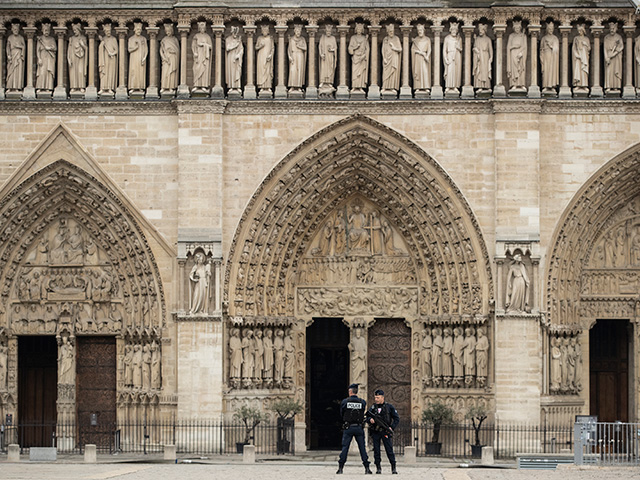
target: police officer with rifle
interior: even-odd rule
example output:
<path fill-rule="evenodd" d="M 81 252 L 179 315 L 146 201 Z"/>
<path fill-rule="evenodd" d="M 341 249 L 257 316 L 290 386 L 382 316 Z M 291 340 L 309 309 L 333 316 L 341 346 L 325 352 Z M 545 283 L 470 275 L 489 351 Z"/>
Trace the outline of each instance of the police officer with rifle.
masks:
<path fill-rule="evenodd" d="M 365 444 L 364 430 L 363 426 L 365 421 L 366 401 L 357 396 L 358 390 L 358 384 L 352 384 L 348 387 L 349 397 L 341 401 L 340 412 L 343 423 L 342 444 L 342 450 L 339 459 L 339 467 L 336 473 L 342 475 L 344 465 L 346 462 L 351 440 L 355 437 L 363 464 L 365 468 L 365 474 L 373 474 L 369 467 L 369 462 Z"/>
<path fill-rule="evenodd" d="M 366 418 L 370 425 L 370 431 L 373 442 L 374 456 L 374 460 L 376 467 L 376 474 L 382 474 L 381 463 L 380 442 L 382 441 L 388 458 L 391 464 L 392 474 L 397 474 L 395 453 L 393 451 L 392 439 L 393 433 L 399 422 L 399 416 L 394 406 L 384 401 L 384 391 L 378 388 L 374 393 L 374 404 L 366 413 Z"/>

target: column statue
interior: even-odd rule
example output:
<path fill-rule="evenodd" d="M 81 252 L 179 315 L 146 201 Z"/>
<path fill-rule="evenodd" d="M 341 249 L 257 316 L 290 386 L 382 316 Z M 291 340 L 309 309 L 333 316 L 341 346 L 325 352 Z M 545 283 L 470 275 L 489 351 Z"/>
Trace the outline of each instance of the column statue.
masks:
<path fill-rule="evenodd" d="M 605 92 L 613 93 L 620 90 L 622 86 L 622 57 L 624 48 L 624 44 L 621 35 L 617 33 L 618 26 L 616 22 L 609 22 L 609 32 L 604 38 L 603 42 L 605 65 L 605 82 L 604 80 Z"/>
<path fill-rule="evenodd" d="M 382 85 L 383 90 L 389 93 L 396 93 L 400 85 L 401 62 L 402 46 L 400 38 L 395 33 L 395 25 L 392 23 L 388 23 L 385 28 L 387 33 L 382 44 L 382 62 L 383 66 Z"/>
<path fill-rule="evenodd" d="M 288 329 L 286 336 L 284 338 L 284 388 L 291 388 L 295 370 L 295 349 L 294 345 L 293 336 L 291 329 Z"/>
<path fill-rule="evenodd" d="M 432 374 L 432 380 L 433 386 L 439 386 L 441 379 L 443 371 L 442 366 L 443 362 L 442 361 L 443 344 L 442 329 L 439 327 L 433 328 L 432 360 L 431 358 Z"/>
<path fill-rule="evenodd" d="M 124 383 L 125 387 L 133 387 L 133 345 L 127 344 L 124 348 L 124 356 L 123 360 L 124 368 Z"/>
<path fill-rule="evenodd" d="M 559 53 L 560 46 L 558 38 L 554 34 L 554 23 L 550 20 L 546 25 L 546 34 L 540 39 L 540 57 L 543 93 L 551 94 L 555 94 L 559 81 Z"/>
<path fill-rule="evenodd" d="M 173 94 L 177 90 L 178 84 L 178 75 L 180 48 L 180 44 L 177 38 L 174 34 L 174 25 L 171 23 L 164 23 L 165 36 L 160 43 L 159 53 L 161 58 L 161 93 Z"/>
<path fill-rule="evenodd" d="M 488 28 L 487 24 L 480 23 L 478 26 L 478 35 L 475 37 L 473 49 L 473 65 L 474 85 L 479 93 L 490 93 L 491 87 L 493 52 L 492 41 L 486 34 Z"/>
<path fill-rule="evenodd" d="M 489 342 L 487 336 L 486 336 L 484 327 L 480 327 L 477 331 L 476 358 L 477 370 L 476 370 L 478 386 L 482 388 L 486 385 L 486 381 L 488 374 L 488 360 Z"/>
<path fill-rule="evenodd" d="M 364 24 L 359 22 L 355 24 L 355 33 L 350 39 L 348 51 L 351 56 L 352 72 L 351 78 L 352 88 L 352 93 L 364 93 L 364 88 L 366 88 L 368 81 L 369 53 L 370 49 L 369 44 L 369 39 L 368 35 L 364 35 Z"/>
<path fill-rule="evenodd" d="M 226 85 L 230 92 L 241 93 L 242 70 L 244 49 L 238 26 L 231 26 L 231 34 L 225 38 L 226 66 L 225 72 L 226 76 Z"/>
<path fill-rule="evenodd" d="M 154 339 L 151 345 L 151 388 L 155 390 L 160 390 L 162 386 L 161 375 L 161 354 L 160 347 Z"/>
<path fill-rule="evenodd" d="M 337 52 L 338 50 L 336 38 L 333 34 L 333 26 L 330 22 L 324 26 L 325 31 L 320 38 L 318 47 L 319 57 L 319 96 L 331 96 L 335 91 L 334 85 L 335 77 L 335 72 L 337 61 Z"/>
<path fill-rule="evenodd" d="M 149 392 L 151 385 L 151 365 L 152 357 L 150 347 L 147 343 L 143 348 L 142 361 L 142 389 Z"/>
<path fill-rule="evenodd" d="M 288 49 L 289 67 L 289 72 L 288 85 L 290 88 L 290 92 L 301 93 L 305 82 L 305 73 L 307 53 L 307 44 L 306 40 L 302 35 L 302 25 L 296 24 L 294 27 L 294 34 L 289 37 Z"/>
<path fill-rule="evenodd" d="M 453 355 L 453 386 L 462 386 L 464 378 L 464 362 L 463 364 L 464 339 L 463 330 L 460 326 L 453 329 L 454 336 L 452 357 Z"/>
<path fill-rule="evenodd" d="M 240 333 L 238 328 L 233 328 L 230 333 L 231 333 L 229 341 L 230 365 L 230 381 L 233 388 L 237 388 L 240 386 L 241 370 L 243 362 L 242 341 L 239 335 Z"/>
<path fill-rule="evenodd" d="M 208 302 L 210 290 L 210 280 L 211 274 L 210 265 L 206 260 L 205 256 L 201 251 L 195 254 L 195 263 L 189 275 L 190 308 L 189 312 L 191 315 L 198 314 L 206 314 L 208 311 Z"/>
<path fill-rule="evenodd" d="M 0 343 L 0 391 L 5 391 L 7 384 L 8 360 L 8 347 L 4 343 Z"/>
<path fill-rule="evenodd" d="M 574 38 L 572 47 L 573 67 L 573 82 L 574 92 L 583 93 L 587 93 L 589 84 L 589 63 L 591 47 L 590 41 L 586 34 L 586 25 L 583 23 L 577 26 L 577 34 Z"/>
<path fill-rule="evenodd" d="M 351 353 L 351 371 L 352 373 L 351 382 L 356 383 L 362 386 L 362 385 L 366 384 L 366 363 L 367 347 L 365 338 L 362 335 L 362 328 L 356 328 L 350 343 L 348 344 L 348 348 Z"/>
<path fill-rule="evenodd" d="M 254 344 L 253 347 L 255 364 L 254 365 L 254 376 L 253 381 L 256 388 L 260 388 L 262 385 L 264 369 L 264 350 L 263 333 L 262 329 L 256 328 L 253 339 Z"/>
<path fill-rule="evenodd" d="M 242 381 L 243 387 L 247 388 L 251 387 L 254 375 L 255 364 L 255 360 L 253 348 L 254 347 L 253 336 L 253 331 L 250 329 L 243 329 L 243 336 L 241 344 L 242 348 L 243 363 L 242 366 Z"/>
<path fill-rule="evenodd" d="M 274 354 L 274 384 L 277 388 L 282 387 L 283 382 L 284 370 L 284 331 L 281 329 L 277 329 L 275 337 L 273 344 Z"/>
<path fill-rule="evenodd" d="M 61 343 L 59 347 L 58 364 L 58 384 L 63 385 L 75 385 L 75 354 L 74 347 L 69 340 L 68 336 L 64 335 L 61 339 Z"/>
<path fill-rule="evenodd" d="M 459 94 L 459 89 L 462 83 L 462 52 L 463 46 L 462 39 L 459 35 L 459 23 L 455 22 L 451 22 L 449 28 L 449 34 L 443 39 L 442 55 L 444 70 L 443 74 L 446 88 L 445 93 L 455 94 Z"/>
<path fill-rule="evenodd" d="M 102 26 L 104 36 L 99 36 L 100 42 L 98 50 L 98 65 L 100 77 L 100 89 L 99 94 L 113 95 L 117 86 L 118 70 L 118 39 L 112 35 L 112 24 L 107 23 Z"/>
<path fill-rule="evenodd" d="M 54 81 L 56 69 L 56 63 L 57 41 L 50 35 L 51 29 L 51 23 L 43 23 L 41 28 L 42 30 L 42 35 L 37 37 L 37 60 L 36 87 L 37 91 L 53 91 L 54 87 Z"/>
<path fill-rule="evenodd" d="M 507 76 L 509 80 L 510 87 L 509 92 L 526 92 L 525 80 L 526 72 L 527 48 L 527 39 L 522 30 L 522 22 L 519 20 L 513 20 L 513 32 L 509 35 L 507 45 L 507 55 L 506 62 Z"/>
<path fill-rule="evenodd" d="M 207 26 L 206 22 L 198 22 L 197 26 L 198 31 L 194 36 L 192 40 L 193 64 L 193 93 L 208 93 L 211 86 L 211 64 L 213 56 L 213 45 L 211 37 L 206 31 Z"/>
<path fill-rule="evenodd" d="M 425 35 L 425 25 L 421 23 L 416 25 L 417 35 L 412 42 L 411 50 L 413 78 L 413 88 L 418 92 L 428 92 L 431 86 L 431 39 Z"/>
<path fill-rule="evenodd" d="M 465 384 L 470 386 L 473 382 L 476 372 L 476 350 L 477 342 L 472 329 L 468 327 L 465 329 L 464 350 L 463 359 L 465 375 Z"/>
<path fill-rule="evenodd" d="M 443 363 L 442 367 L 443 379 L 446 386 L 451 385 L 453 374 L 453 342 L 452 331 L 450 327 L 444 328 L 443 349 Z"/>
<path fill-rule="evenodd" d="M 86 85 L 88 46 L 86 36 L 82 34 L 82 27 L 80 23 L 72 24 L 73 35 L 69 39 L 67 55 L 69 74 L 69 86 L 71 92 L 84 92 Z"/>
<path fill-rule="evenodd" d="M 268 24 L 263 24 L 261 27 L 261 36 L 256 40 L 255 49 L 257 53 L 256 66 L 256 86 L 265 94 L 270 95 L 273 84 L 273 76 L 274 54 L 275 47 L 273 38 L 270 34 L 270 28 Z"/>
<path fill-rule="evenodd" d="M 142 345 L 137 344 L 133 347 L 133 351 L 132 368 L 133 372 L 132 376 L 133 380 L 132 383 L 134 388 L 139 389 L 142 387 L 142 370 L 143 356 Z"/>
<path fill-rule="evenodd" d="M 18 91 L 23 89 L 24 85 L 25 56 L 26 52 L 26 46 L 24 38 L 20 33 L 21 24 L 16 22 L 11 24 L 11 35 L 7 36 L 6 45 L 7 64 L 6 85 L 7 91 Z"/>
<path fill-rule="evenodd" d="M 550 351 L 550 390 L 553 394 L 559 391 L 562 380 L 561 367 L 561 352 L 559 346 L 560 341 L 558 337 L 552 336 L 550 342 L 551 346 Z"/>
<path fill-rule="evenodd" d="M 432 370 L 432 353 L 433 343 L 431 335 L 431 329 L 426 327 L 423 334 L 423 338 L 421 346 L 422 366 L 422 376 L 423 386 L 428 386 L 431 384 Z"/>
<path fill-rule="evenodd" d="M 270 329 L 266 329 L 264 334 L 263 343 L 264 352 L 263 373 L 264 384 L 266 388 L 270 388 L 272 386 L 273 378 L 274 356 L 273 331 Z"/>
<path fill-rule="evenodd" d="M 142 34 L 142 28 L 143 26 L 141 22 L 134 23 L 134 34 L 128 40 L 129 66 L 128 87 L 130 92 L 140 93 L 144 91 L 146 87 L 146 68 L 148 53 L 148 47 L 146 38 Z"/>
<path fill-rule="evenodd" d="M 506 296 L 505 307 L 507 312 L 518 313 L 523 313 L 528 310 L 529 302 L 529 285 L 530 283 L 526 268 L 522 261 L 521 254 L 514 254 L 511 266 L 507 274 L 506 291 Z"/>

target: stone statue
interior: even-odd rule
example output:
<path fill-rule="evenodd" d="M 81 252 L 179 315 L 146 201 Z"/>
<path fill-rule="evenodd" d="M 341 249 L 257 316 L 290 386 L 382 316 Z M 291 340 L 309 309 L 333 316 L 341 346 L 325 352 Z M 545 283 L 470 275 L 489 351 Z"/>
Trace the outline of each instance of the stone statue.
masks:
<path fill-rule="evenodd" d="M 473 65 L 474 85 L 480 93 L 485 93 L 491 90 L 493 52 L 492 41 L 486 34 L 488 28 L 487 24 L 480 23 L 478 26 L 478 34 L 475 38 L 473 48 Z"/>
<path fill-rule="evenodd" d="M 581 345 L 577 337 L 572 337 L 571 341 L 573 344 L 575 360 L 575 373 L 574 384 L 576 393 L 581 391 L 582 389 L 581 375 L 583 366 L 582 361 L 582 352 Z"/>
<path fill-rule="evenodd" d="M 138 93 L 144 91 L 146 87 L 146 68 L 148 53 L 148 47 L 146 38 L 142 34 L 142 30 L 143 26 L 141 22 L 136 22 L 134 25 L 134 34 L 128 40 L 129 66 L 128 87 L 130 92 Z"/>
<path fill-rule="evenodd" d="M 296 24 L 294 27 L 294 34 L 289 39 L 288 47 L 289 69 L 289 78 L 288 85 L 291 92 L 300 92 L 305 82 L 305 76 L 307 48 L 307 43 L 305 39 L 302 35 L 302 25 Z"/>
<path fill-rule="evenodd" d="M 528 311 L 529 301 L 529 285 L 530 283 L 526 268 L 522 261 L 521 254 L 514 254 L 511 266 L 507 275 L 505 308 L 507 312 L 522 313 Z"/>
<path fill-rule="evenodd" d="M 133 345 L 125 345 L 124 350 L 124 356 L 123 360 L 124 366 L 124 383 L 127 388 L 133 386 Z"/>
<path fill-rule="evenodd" d="M 362 328 L 356 328 L 350 343 L 348 345 L 349 350 L 351 353 L 351 374 L 352 372 L 351 382 L 356 383 L 362 386 L 366 383 L 366 365 L 367 347 L 365 338 L 362 335 Z"/>
<path fill-rule="evenodd" d="M 395 24 L 389 23 L 385 26 L 387 34 L 382 42 L 382 65 L 383 69 L 382 78 L 382 90 L 391 93 L 396 93 L 400 86 L 400 73 L 402 46 L 400 39 L 395 33 Z"/>
<path fill-rule="evenodd" d="M 273 333 L 272 329 L 266 329 L 264 333 L 263 344 L 264 359 L 263 366 L 263 377 L 266 387 L 269 388 L 272 384 L 273 378 L 274 356 Z"/>
<path fill-rule="evenodd" d="M 381 227 L 383 239 L 385 247 L 385 254 L 391 256 L 401 253 L 401 250 L 394 246 L 394 236 L 393 231 L 387 219 L 383 218 L 381 222 Z"/>
<path fill-rule="evenodd" d="M 276 387 L 281 387 L 283 383 L 284 369 L 284 331 L 281 329 L 277 329 L 273 343 L 274 353 L 274 383 Z"/>
<path fill-rule="evenodd" d="M 328 256 L 332 255 L 333 247 L 333 233 L 334 235 L 333 223 L 331 219 L 327 219 L 320 235 L 320 239 L 317 247 L 313 248 L 311 253 L 315 256 Z"/>
<path fill-rule="evenodd" d="M 476 348 L 477 342 L 473 330 L 468 326 L 465 330 L 464 348 L 463 359 L 465 375 L 465 385 L 471 385 L 476 374 Z"/>
<path fill-rule="evenodd" d="M 211 273 L 210 264 L 206 262 L 205 256 L 201 251 L 195 254 L 195 263 L 189 275 L 190 285 L 190 308 L 189 312 L 191 315 L 200 314 L 206 314 L 208 310 L 209 289 Z"/>
<path fill-rule="evenodd" d="M 439 327 L 433 328 L 432 360 L 431 361 L 433 375 L 432 380 L 434 386 L 439 386 L 443 372 L 443 367 L 442 356 L 444 343 L 443 345 L 442 329 Z"/>
<path fill-rule="evenodd" d="M 42 235 L 40 239 L 38 244 L 36 248 L 34 263 L 38 265 L 45 265 L 49 263 L 49 243 L 46 235 Z"/>
<path fill-rule="evenodd" d="M 380 219 L 380 212 L 377 210 L 372 210 L 370 217 L 370 223 L 369 225 L 371 241 L 371 253 L 374 255 L 380 255 L 384 254 L 384 236 L 382 231 L 382 227 Z"/>
<path fill-rule="evenodd" d="M 264 352 L 263 331 L 260 329 L 256 329 L 254 334 L 253 341 L 254 345 L 253 346 L 254 358 L 255 362 L 254 367 L 254 385 L 259 388 L 262 383 L 262 376 L 264 372 Z"/>
<path fill-rule="evenodd" d="M 164 23 L 165 36 L 160 43 L 159 52 L 162 66 L 161 71 L 161 93 L 174 94 L 178 86 L 178 73 L 179 65 L 180 45 L 178 40 L 174 34 L 174 25 L 171 23 Z"/>
<path fill-rule="evenodd" d="M 11 33 L 6 40 L 6 57 L 7 55 L 6 66 L 7 71 L 6 78 L 6 88 L 8 92 L 22 90 L 24 86 L 26 44 L 24 39 L 20 32 L 21 25 L 17 22 L 11 24 Z"/>
<path fill-rule="evenodd" d="M 432 48 L 430 38 L 425 35 L 425 25 L 421 23 L 416 25 L 417 35 L 412 41 L 411 51 L 413 80 L 413 87 L 416 92 L 426 92 L 430 90 L 431 86 L 431 52 Z"/>
<path fill-rule="evenodd" d="M 133 379 L 132 384 L 134 388 L 140 389 L 142 386 L 142 373 L 143 353 L 141 345 L 136 344 L 133 348 L 133 352 L 132 367 L 133 373 L 132 377 Z"/>
<path fill-rule="evenodd" d="M 99 37 L 100 41 L 98 52 L 98 63 L 100 78 L 100 94 L 113 94 L 117 86 L 118 70 L 118 40 L 112 34 L 112 24 L 106 23 L 102 26 L 104 35 Z"/>
<path fill-rule="evenodd" d="M 229 341 L 230 363 L 230 379 L 234 388 L 238 388 L 241 376 L 241 372 L 243 361 L 242 341 L 240 338 L 239 333 L 240 333 L 238 328 L 233 328 L 231 331 L 231 335 Z"/>
<path fill-rule="evenodd" d="M 335 236 L 335 246 L 334 255 L 342 255 L 345 253 L 346 245 L 346 230 L 345 223 L 344 219 L 339 215 L 335 220 L 334 226 Z"/>
<path fill-rule="evenodd" d="M 460 327 L 456 327 L 453 331 L 454 336 L 452 356 L 453 358 L 453 386 L 462 386 L 464 377 L 464 366 L 463 362 L 464 340 L 463 329 Z"/>
<path fill-rule="evenodd" d="M 211 64 L 213 56 L 213 46 L 211 37 L 206 32 L 207 22 L 198 22 L 198 31 L 194 36 L 192 41 L 193 63 L 193 92 L 198 93 L 204 93 L 209 91 L 211 84 Z"/>
<path fill-rule="evenodd" d="M 426 328 L 423 334 L 423 338 L 421 347 L 422 365 L 422 380 L 424 386 L 429 386 L 431 382 L 432 372 L 432 351 L 433 345 L 430 328 Z"/>
<path fill-rule="evenodd" d="M 69 237 L 67 243 L 67 251 L 66 249 L 67 262 L 71 264 L 82 264 L 84 259 L 84 241 L 80 225 L 76 225 L 73 232 Z"/>
<path fill-rule="evenodd" d="M 484 327 L 480 327 L 477 331 L 476 356 L 476 361 L 477 367 L 476 371 L 478 384 L 479 387 L 483 387 L 486 385 L 486 381 L 488 374 L 488 358 L 489 342 L 485 332 Z"/>
<path fill-rule="evenodd" d="M 240 93 L 241 89 L 242 71 L 244 49 L 238 26 L 231 26 L 231 34 L 225 38 L 226 63 L 226 67 L 225 71 L 227 88 L 229 88 L 230 92 Z"/>
<path fill-rule="evenodd" d="M 364 88 L 366 88 L 368 81 L 369 51 L 370 51 L 368 35 L 364 35 L 364 24 L 359 22 L 355 24 L 355 33 L 350 39 L 348 51 L 351 56 L 352 74 L 351 78 L 352 86 L 352 93 L 364 93 Z"/>
<path fill-rule="evenodd" d="M 442 53 L 444 69 L 443 73 L 446 87 L 445 93 L 458 94 L 462 81 L 462 39 L 459 34 L 459 23 L 455 22 L 451 22 L 449 28 L 449 34 L 443 39 Z"/>
<path fill-rule="evenodd" d="M 243 329 L 242 348 L 243 361 L 242 368 L 242 376 L 243 386 L 246 388 L 251 387 L 253 378 L 255 375 L 254 371 L 255 369 L 255 360 L 253 348 L 254 347 L 253 336 L 253 331 L 250 329 Z"/>
<path fill-rule="evenodd" d="M 635 39 L 634 56 L 635 73 L 636 85 L 636 90 L 639 91 L 640 89 L 640 35 Z"/>
<path fill-rule="evenodd" d="M 616 22 L 609 22 L 609 33 L 605 36 L 603 41 L 605 66 L 605 77 L 604 86 L 606 92 L 615 92 L 621 89 L 622 83 L 622 56 L 624 48 L 623 38 L 617 32 L 618 26 Z"/>
<path fill-rule="evenodd" d="M 57 43 L 55 39 L 50 35 L 51 31 L 51 23 L 43 23 L 41 28 L 42 30 L 42 35 L 37 37 L 37 58 L 36 89 L 39 91 L 52 91 L 54 88 L 54 81 L 56 70 L 56 61 Z"/>
<path fill-rule="evenodd" d="M 86 85 L 86 80 L 88 60 L 88 46 L 86 36 L 82 34 L 82 27 L 80 23 L 72 24 L 73 35 L 69 39 L 67 55 L 69 78 L 69 86 L 71 92 L 84 92 Z"/>
<path fill-rule="evenodd" d="M 348 237 L 350 250 L 353 252 L 370 253 L 370 247 L 369 243 L 370 237 L 365 228 L 366 224 L 366 216 L 362 212 L 360 203 L 354 203 L 351 214 L 348 219 L 349 227 Z"/>
<path fill-rule="evenodd" d="M 160 347 L 154 339 L 151 345 L 151 388 L 156 390 L 160 390 L 162 385 L 161 376 L 161 354 Z"/>
<path fill-rule="evenodd" d="M 554 23 L 550 20 L 546 25 L 546 34 L 540 39 L 540 57 L 543 93 L 556 93 L 556 89 L 559 84 L 559 40 L 554 34 Z"/>
<path fill-rule="evenodd" d="M 256 56 L 256 86 L 265 94 L 270 94 L 273 83 L 273 76 L 274 54 L 275 47 L 273 38 L 270 34 L 270 28 L 268 24 L 263 24 L 261 27 L 261 36 L 257 38 L 255 46 Z"/>
<path fill-rule="evenodd" d="M 523 32 L 522 23 L 520 20 L 513 20 L 513 32 L 509 35 L 507 45 L 506 64 L 507 76 L 510 81 L 510 92 L 526 92 L 525 82 L 527 51 L 527 40 L 526 36 Z"/>
<path fill-rule="evenodd" d="M 568 390 L 567 380 L 568 376 L 567 374 L 568 360 L 567 358 L 568 354 L 568 343 L 565 338 L 559 337 L 558 340 L 558 347 L 560 351 L 560 379 L 561 377 L 560 386 L 560 391 L 565 392 Z"/>
<path fill-rule="evenodd" d="M 294 376 L 295 370 L 295 350 L 293 338 L 293 335 L 290 328 L 284 338 L 284 384 L 285 388 L 290 388 L 292 384 L 292 380 Z"/>
<path fill-rule="evenodd" d="M 567 375 L 567 379 L 566 383 L 568 391 L 575 392 L 576 358 L 573 339 L 565 338 L 564 341 L 567 347 L 567 356 L 566 361 Z"/>
<path fill-rule="evenodd" d="M 453 340 L 451 328 L 447 327 L 444 330 L 443 346 L 442 357 L 442 368 L 443 378 L 446 386 L 449 386 L 451 383 L 453 375 Z"/>
<path fill-rule="evenodd" d="M 146 391 L 150 390 L 151 384 L 151 363 L 152 357 L 150 347 L 148 344 L 143 346 L 142 363 L 142 388 Z"/>
<path fill-rule="evenodd" d="M 5 391 L 7 384 L 8 360 L 8 349 L 6 345 L 0 342 L 0 391 Z"/>
<path fill-rule="evenodd" d="M 320 38 L 318 47 L 319 57 L 319 94 L 322 96 L 331 96 L 334 92 L 335 71 L 337 62 L 337 43 L 336 38 L 333 34 L 333 26 L 330 22 L 324 26 L 325 31 Z"/>
<path fill-rule="evenodd" d="M 589 80 L 589 66 L 591 46 L 590 40 L 586 35 L 586 27 L 584 23 L 577 25 L 577 34 L 574 38 L 572 47 L 573 67 L 573 80 L 574 92 L 583 93 L 588 92 Z"/>
<path fill-rule="evenodd" d="M 75 354 L 74 347 L 70 342 L 68 336 L 64 335 L 61 339 L 61 343 L 59 347 L 58 364 L 58 384 L 63 385 L 75 385 Z"/>

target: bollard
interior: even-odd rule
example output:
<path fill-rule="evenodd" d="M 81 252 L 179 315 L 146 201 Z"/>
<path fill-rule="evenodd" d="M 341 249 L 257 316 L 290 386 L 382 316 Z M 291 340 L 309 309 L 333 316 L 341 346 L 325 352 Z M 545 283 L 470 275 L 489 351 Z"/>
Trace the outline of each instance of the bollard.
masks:
<path fill-rule="evenodd" d="M 243 450 L 243 463 L 255 463 L 255 446 L 253 445 L 244 445 Z"/>
<path fill-rule="evenodd" d="M 85 446 L 84 457 L 84 462 L 87 463 L 97 463 L 97 454 L 96 445 L 94 444 L 86 444 Z"/>
<path fill-rule="evenodd" d="M 20 462 L 20 446 L 17 444 L 10 444 L 8 447 L 8 454 L 7 461 L 10 462 Z"/>
<path fill-rule="evenodd" d="M 164 460 L 176 461 L 177 457 L 177 449 L 175 445 L 164 445 L 163 449 L 164 451 Z"/>
<path fill-rule="evenodd" d="M 481 457 L 481 464 L 484 465 L 494 465 L 494 456 L 493 447 L 489 446 L 484 446 L 483 448 L 482 446 Z"/>
<path fill-rule="evenodd" d="M 415 464 L 417 460 L 416 459 L 416 447 L 414 446 L 406 446 L 404 450 L 404 462 L 408 464 Z"/>

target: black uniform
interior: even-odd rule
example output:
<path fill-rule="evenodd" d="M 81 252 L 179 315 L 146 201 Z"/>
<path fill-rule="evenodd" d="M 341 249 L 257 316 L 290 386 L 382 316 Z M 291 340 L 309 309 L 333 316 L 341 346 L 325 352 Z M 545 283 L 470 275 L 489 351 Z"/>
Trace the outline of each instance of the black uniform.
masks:
<path fill-rule="evenodd" d="M 363 425 L 366 408 L 366 401 L 354 395 L 350 396 L 341 402 L 340 411 L 343 423 L 342 450 L 339 459 L 340 466 L 345 465 L 351 440 L 355 437 L 363 464 L 366 467 L 370 466 L 366 449 Z"/>
<path fill-rule="evenodd" d="M 370 431 L 373 442 L 374 456 L 374 463 L 380 470 L 381 461 L 380 442 L 382 441 L 388 458 L 394 471 L 395 469 L 396 461 L 393 449 L 391 437 L 386 434 L 383 429 L 378 426 L 374 423 L 370 423 Z M 399 423 L 399 416 L 395 407 L 391 404 L 385 402 L 381 405 L 375 404 L 368 410 L 373 414 L 380 416 L 386 425 L 390 426 L 393 431 Z"/>

